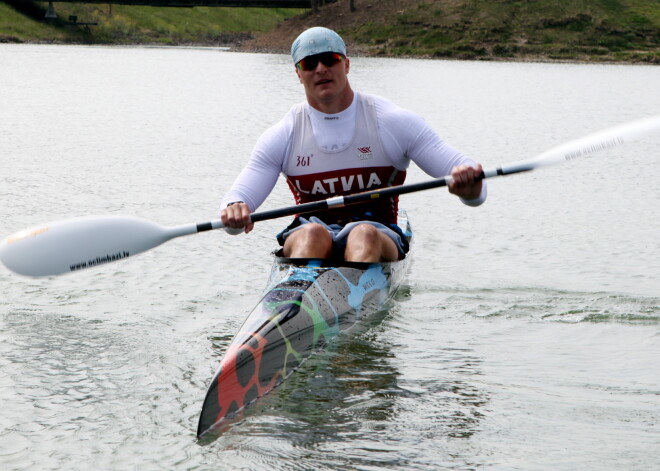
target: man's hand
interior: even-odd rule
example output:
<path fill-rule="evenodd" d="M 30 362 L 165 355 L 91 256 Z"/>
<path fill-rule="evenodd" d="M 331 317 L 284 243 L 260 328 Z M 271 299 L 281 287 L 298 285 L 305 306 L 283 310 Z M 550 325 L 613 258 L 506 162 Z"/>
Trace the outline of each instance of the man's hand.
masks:
<path fill-rule="evenodd" d="M 251 212 L 249 206 L 242 202 L 238 202 L 225 207 L 221 212 L 221 220 L 227 232 L 233 235 L 238 234 L 244 231 L 247 234 L 252 230 L 254 226 L 249 217 Z"/>
<path fill-rule="evenodd" d="M 452 181 L 448 186 L 449 192 L 456 195 L 465 200 L 473 200 L 479 198 L 481 194 L 483 184 L 483 180 L 480 178 L 483 171 L 481 164 L 478 164 L 474 167 L 462 165 L 454 167 L 451 173 Z"/>

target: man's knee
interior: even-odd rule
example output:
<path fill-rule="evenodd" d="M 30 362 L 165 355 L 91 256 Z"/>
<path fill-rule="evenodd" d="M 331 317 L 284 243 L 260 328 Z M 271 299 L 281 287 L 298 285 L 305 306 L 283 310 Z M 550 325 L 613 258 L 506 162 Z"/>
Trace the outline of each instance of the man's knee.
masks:
<path fill-rule="evenodd" d="M 329 232 L 323 225 L 315 223 L 308 223 L 303 226 L 291 234 L 287 239 L 284 245 L 284 255 L 296 258 L 328 258 L 332 252 L 332 238 Z"/>
<path fill-rule="evenodd" d="M 317 223 L 307 223 L 297 232 L 301 232 L 301 238 L 314 241 L 319 241 L 325 243 L 332 243 L 332 238 L 330 234 L 326 228 L 322 225 Z"/>
<path fill-rule="evenodd" d="M 365 244 L 378 244 L 380 241 L 379 230 L 371 224 L 360 224 L 351 230 L 348 236 L 348 242 L 351 243 L 351 242 Z"/>
<path fill-rule="evenodd" d="M 372 225 L 368 224 L 360 224 L 351 231 L 348 237 L 346 249 L 346 259 L 353 261 L 372 262 L 396 260 L 399 255 L 398 248 L 392 239 Z"/>

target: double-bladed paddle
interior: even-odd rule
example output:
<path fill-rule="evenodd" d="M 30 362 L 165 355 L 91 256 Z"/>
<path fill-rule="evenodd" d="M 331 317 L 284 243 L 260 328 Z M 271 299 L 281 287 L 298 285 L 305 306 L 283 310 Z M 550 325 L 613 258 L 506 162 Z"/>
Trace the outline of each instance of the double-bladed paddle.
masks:
<path fill-rule="evenodd" d="M 76 271 L 127 258 L 156 247 L 167 241 L 182 236 L 224 227 L 219 219 L 204 223 L 166 227 L 141 218 L 120 216 L 94 216 L 62 220 L 19 232 L 6 238 L 0 245 L 0 259 L 4 265 L 18 274 L 35 277 L 57 275 Z M 524 172 L 589 156 L 597 152 L 615 148 L 644 136 L 660 132 L 660 114 L 600 131 L 555 147 L 533 158 L 500 166 L 483 172 L 482 179 Z M 451 175 L 429 181 L 386 188 L 266 211 L 253 213 L 251 217 L 252 223 L 297 214 L 302 214 L 360 203 L 375 199 L 410 193 L 445 186 L 451 182 Z"/>

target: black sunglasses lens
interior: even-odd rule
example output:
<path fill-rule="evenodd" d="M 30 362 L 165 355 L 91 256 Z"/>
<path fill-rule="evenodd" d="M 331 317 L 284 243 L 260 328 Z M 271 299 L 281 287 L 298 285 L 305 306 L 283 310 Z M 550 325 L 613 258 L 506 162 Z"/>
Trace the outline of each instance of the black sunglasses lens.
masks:
<path fill-rule="evenodd" d="M 320 61 L 327 67 L 329 67 L 333 66 L 342 60 L 342 56 L 340 54 L 334 53 L 329 53 L 327 54 L 323 54 L 319 56 Z"/>
<path fill-rule="evenodd" d="M 319 60 L 318 56 L 309 56 L 299 61 L 299 65 L 302 70 L 307 71 L 314 70 L 318 66 Z"/>
<path fill-rule="evenodd" d="M 306 57 L 299 62 L 298 65 L 301 70 L 308 71 L 315 70 L 320 61 L 325 67 L 331 67 L 343 60 L 343 56 L 337 53 L 324 53 L 320 54 Z"/>

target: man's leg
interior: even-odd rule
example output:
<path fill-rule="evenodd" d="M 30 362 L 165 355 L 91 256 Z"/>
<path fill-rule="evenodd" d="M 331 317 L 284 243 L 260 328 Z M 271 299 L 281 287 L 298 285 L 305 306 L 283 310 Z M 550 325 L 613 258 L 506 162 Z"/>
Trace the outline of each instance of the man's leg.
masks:
<path fill-rule="evenodd" d="M 347 261 L 362 262 L 370 262 L 393 261 L 399 259 L 399 251 L 397 245 L 389 236 L 382 232 L 372 225 L 368 224 L 359 224 L 349 232 L 344 256 Z"/>
<path fill-rule="evenodd" d="M 291 233 L 286 239 L 283 248 L 283 254 L 285 257 L 298 258 L 330 258 L 332 254 L 332 237 L 328 231 L 323 225 L 315 223 L 308 223 Z"/>

